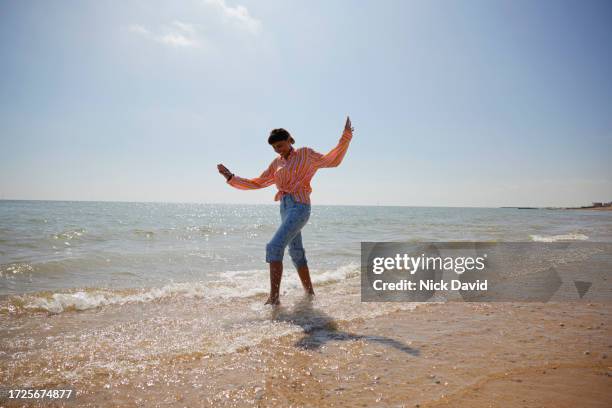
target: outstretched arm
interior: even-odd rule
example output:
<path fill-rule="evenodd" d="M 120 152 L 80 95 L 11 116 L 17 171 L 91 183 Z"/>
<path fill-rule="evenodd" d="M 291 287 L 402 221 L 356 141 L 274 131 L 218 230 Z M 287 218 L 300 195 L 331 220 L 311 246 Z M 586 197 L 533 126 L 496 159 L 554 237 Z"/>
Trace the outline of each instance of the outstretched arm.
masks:
<path fill-rule="evenodd" d="M 354 129 L 351 125 L 350 119 L 347 115 L 347 119 L 343 133 L 337 146 L 325 155 L 317 152 L 311 149 L 309 152 L 315 163 L 316 168 L 337 167 L 341 163 L 348 149 L 352 137 L 352 133 Z"/>
<path fill-rule="evenodd" d="M 231 174 L 233 173 L 228 174 L 227 181 L 228 184 L 238 189 L 246 190 L 264 188 L 274 184 L 274 175 L 276 171 L 276 160 L 274 160 L 266 170 L 258 177 L 251 179 L 244 178 Z"/>

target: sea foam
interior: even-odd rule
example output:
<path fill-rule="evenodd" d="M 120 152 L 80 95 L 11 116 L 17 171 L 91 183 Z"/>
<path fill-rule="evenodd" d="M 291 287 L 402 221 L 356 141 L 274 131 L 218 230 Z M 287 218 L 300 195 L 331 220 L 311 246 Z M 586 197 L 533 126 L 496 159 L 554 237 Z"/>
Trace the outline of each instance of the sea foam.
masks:
<path fill-rule="evenodd" d="M 137 289 L 90 289 L 51 293 L 47 292 L 10 296 L 0 304 L 0 314 L 11 314 L 29 312 L 47 312 L 56 314 L 68 311 L 80 311 L 105 306 L 139 302 L 148 302 L 175 297 L 221 299 L 244 298 L 267 293 L 269 289 L 269 283 L 268 270 L 250 270 L 248 271 L 230 271 L 218 274 L 217 279 L 204 282 L 173 282 L 160 287 Z M 359 275 L 359 266 L 355 263 L 344 265 L 336 269 L 311 272 L 313 283 L 320 285 L 328 284 Z M 302 286 L 296 273 L 286 273 L 283 279 L 283 289 L 295 289 Z"/>
<path fill-rule="evenodd" d="M 544 235 L 530 235 L 531 240 L 537 242 L 547 242 L 570 241 L 581 241 L 590 239 L 587 235 L 577 233 L 569 233 L 571 234 L 553 235 L 548 236 Z"/>

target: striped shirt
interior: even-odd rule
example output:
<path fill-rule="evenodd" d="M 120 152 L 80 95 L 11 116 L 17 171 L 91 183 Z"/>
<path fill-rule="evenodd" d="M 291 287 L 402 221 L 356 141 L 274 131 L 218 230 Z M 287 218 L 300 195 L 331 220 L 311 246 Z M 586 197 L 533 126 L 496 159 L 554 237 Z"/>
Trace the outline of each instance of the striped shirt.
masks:
<path fill-rule="evenodd" d="M 345 129 L 337 146 L 326 154 L 319 153 L 308 147 L 292 149 L 289 155 L 286 159 L 280 155 L 274 159 L 265 171 L 259 177 L 251 179 L 242 178 L 235 175 L 226 182 L 235 188 L 244 190 L 264 188 L 276 183 L 278 190 L 273 200 L 278 201 L 286 194 L 291 194 L 296 201 L 310 205 L 310 194 L 312 190 L 310 184 L 311 179 L 319 168 L 336 167 L 342 162 L 352 138 L 352 131 Z"/>

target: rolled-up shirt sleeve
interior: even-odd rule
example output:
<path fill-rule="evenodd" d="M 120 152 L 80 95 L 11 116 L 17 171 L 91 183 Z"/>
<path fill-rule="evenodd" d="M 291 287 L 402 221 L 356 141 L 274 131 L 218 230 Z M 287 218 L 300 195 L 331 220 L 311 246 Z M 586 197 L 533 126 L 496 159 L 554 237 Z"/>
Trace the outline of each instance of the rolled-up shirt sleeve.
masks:
<path fill-rule="evenodd" d="M 274 175 L 276 171 L 277 167 L 276 158 L 264 172 L 258 177 L 250 179 L 240 177 L 235 175 L 228 180 L 227 179 L 227 184 L 238 189 L 244 190 L 264 188 L 274 184 Z"/>
<path fill-rule="evenodd" d="M 346 129 L 343 133 L 337 146 L 326 154 L 322 154 L 311 149 L 309 149 L 309 155 L 313 162 L 316 168 L 324 168 L 337 167 L 342 161 L 348 149 L 352 136 L 352 132 Z"/>

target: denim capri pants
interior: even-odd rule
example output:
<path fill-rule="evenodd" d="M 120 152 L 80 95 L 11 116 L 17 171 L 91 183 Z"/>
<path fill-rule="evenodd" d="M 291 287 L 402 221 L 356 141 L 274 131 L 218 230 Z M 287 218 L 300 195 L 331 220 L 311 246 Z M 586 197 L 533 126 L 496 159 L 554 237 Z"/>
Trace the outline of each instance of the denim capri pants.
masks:
<path fill-rule="evenodd" d="M 289 252 L 292 262 L 296 268 L 307 265 L 304 248 L 303 249 L 301 230 L 306 224 L 310 216 L 311 206 L 312 205 L 298 202 L 289 194 L 282 195 L 280 206 L 280 213 L 282 222 L 278 229 L 270 241 L 266 246 L 266 262 L 277 261 L 282 261 L 286 247 L 289 246 Z"/>

